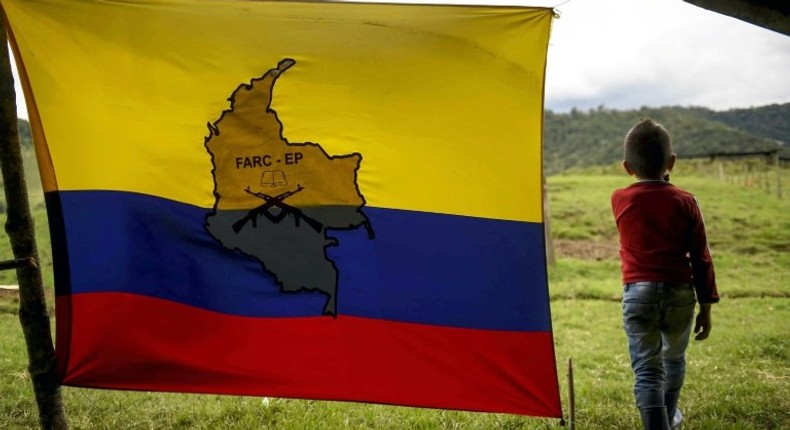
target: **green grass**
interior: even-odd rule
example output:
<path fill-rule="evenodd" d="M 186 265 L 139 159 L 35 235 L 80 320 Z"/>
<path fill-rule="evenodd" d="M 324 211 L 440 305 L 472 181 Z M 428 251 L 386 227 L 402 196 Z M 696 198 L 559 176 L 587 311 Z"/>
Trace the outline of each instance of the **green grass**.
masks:
<path fill-rule="evenodd" d="M 685 429 L 790 429 L 790 248 L 790 198 L 779 199 L 765 191 L 681 169 L 672 181 L 696 194 L 705 214 L 722 300 L 713 310 L 713 331 L 710 339 L 690 345 L 687 380 L 681 403 L 688 422 Z M 246 397 L 95 390 L 63 387 L 64 401 L 72 429 L 335 429 L 537 429 L 558 428 L 558 420 L 515 416 L 349 403 Z M 567 414 L 567 359 L 573 357 L 578 429 L 637 429 L 639 417 L 633 405 L 632 378 L 620 316 L 619 261 L 615 255 L 597 258 L 559 253 L 556 265 L 549 268 L 554 333 L 564 408 Z M 630 184 L 630 179 L 611 166 L 551 177 L 548 181 L 553 236 L 570 244 L 613 245 L 618 241 L 608 202 L 613 189 Z M 38 424 L 26 362 L 27 358 L 16 312 L 18 304 L 13 297 L 0 298 L 0 429 L 29 429 Z M 51 295 L 52 278 L 42 194 L 33 185 L 31 192 L 47 288 Z M 0 258 L 10 258 L 7 241 L 0 242 Z M 5 272 L 0 283 L 15 283 L 13 272 Z"/>
<path fill-rule="evenodd" d="M 790 315 L 790 303 L 785 299 L 742 298 L 720 303 L 714 308 L 712 337 L 703 342 L 692 341 L 688 354 L 687 380 L 681 402 L 687 421 L 686 429 L 781 429 L 790 426 L 790 369 L 788 363 L 790 328 L 786 323 Z M 637 417 L 632 405 L 631 384 L 632 378 L 621 324 L 619 303 L 596 300 L 565 300 L 553 303 L 554 323 L 558 357 L 574 357 L 578 422 L 580 428 L 637 428 Z"/>

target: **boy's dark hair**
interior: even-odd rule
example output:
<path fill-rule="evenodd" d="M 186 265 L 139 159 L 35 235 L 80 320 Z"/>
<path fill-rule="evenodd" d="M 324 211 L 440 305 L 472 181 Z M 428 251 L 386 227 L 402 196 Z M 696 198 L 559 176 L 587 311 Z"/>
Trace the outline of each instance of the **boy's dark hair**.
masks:
<path fill-rule="evenodd" d="M 638 177 L 653 178 L 661 176 L 664 172 L 672 154 L 672 147 L 671 138 L 667 130 L 660 124 L 655 122 L 651 119 L 644 119 L 638 123 L 626 134 L 624 142 L 624 158 Z"/>

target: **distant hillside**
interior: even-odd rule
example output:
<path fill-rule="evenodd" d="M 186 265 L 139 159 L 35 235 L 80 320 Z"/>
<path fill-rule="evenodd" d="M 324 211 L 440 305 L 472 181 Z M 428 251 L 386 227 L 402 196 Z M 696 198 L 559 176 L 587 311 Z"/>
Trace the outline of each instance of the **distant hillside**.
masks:
<path fill-rule="evenodd" d="M 622 141 L 627 130 L 642 118 L 652 118 L 666 126 L 673 138 L 674 148 L 679 157 L 716 152 L 738 152 L 774 149 L 781 146 L 780 142 L 790 140 L 787 124 L 790 110 L 790 104 L 732 111 L 718 112 L 703 108 L 668 107 L 621 111 L 601 107 L 587 111 L 573 110 L 569 113 L 563 114 L 546 111 L 544 125 L 544 158 L 547 173 L 553 173 L 575 167 L 610 164 L 622 160 Z M 746 129 L 747 124 L 755 133 Z"/>
<path fill-rule="evenodd" d="M 724 111 L 714 111 L 706 109 L 702 110 L 701 115 L 713 120 L 721 122 L 738 129 L 746 131 L 757 136 L 775 140 L 790 144 L 790 103 L 784 104 L 774 104 L 755 108 L 743 109 L 735 109 Z"/>

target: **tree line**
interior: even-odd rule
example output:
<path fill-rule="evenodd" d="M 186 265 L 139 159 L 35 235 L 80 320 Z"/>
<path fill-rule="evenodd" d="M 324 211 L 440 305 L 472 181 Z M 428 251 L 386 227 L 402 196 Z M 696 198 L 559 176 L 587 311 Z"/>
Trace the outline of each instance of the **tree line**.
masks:
<path fill-rule="evenodd" d="M 784 143 L 790 141 L 790 103 L 724 111 L 715 111 L 700 107 L 679 107 L 643 108 L 632 110 L 612 110 L 602 106 L 584 111 L 573 108 L 569 113 L 557 113 L 547 110 L 544 117 L 544 161 L 547 174 L 556 173 L 570 168 L 612 164 L 622 159 L 622 146 L 623 138 L 628 129 L 641 119 L 651 118 L 666 126 L 673 138 L 674 149 L 679 157 L 716 153 L 731 153 L 780 149 L 782 156 L 790 158 L 790 146 Z"/>

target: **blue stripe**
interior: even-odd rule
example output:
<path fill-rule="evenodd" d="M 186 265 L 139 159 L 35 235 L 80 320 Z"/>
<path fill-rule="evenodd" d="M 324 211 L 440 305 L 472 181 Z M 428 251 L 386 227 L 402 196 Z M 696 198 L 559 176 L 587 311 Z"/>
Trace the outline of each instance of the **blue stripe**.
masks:
<path fill-rule="evenodd" d="M 338 246 L 327 248 L 327 255 L 338 269 L 338 314 L 444 326 L 521 331 L 551 331 L 542 224 L 496 220 L 367 207 L 363 209 L 377 235 L 371 240 L 363 227 L 355 230 L 330 230 L 328 235 L 338 240 Z M 256 259 L 225 248 L 204 229 L 205 219 L 210 210 L 147 195 L 108 191 L 66 191 L 47 195 L 51 219 L 63 225 L 59 232 L 69 240 L 53 240 L 53 246 L 67 248 L 53 253 L 69 260 L 55 264 L 59 293 L 128 292 L 160 298 L 228 314 L 244 316 L 297 317 L 321 315 L 327 296 L 317 292 L 283 293 Z"/>

